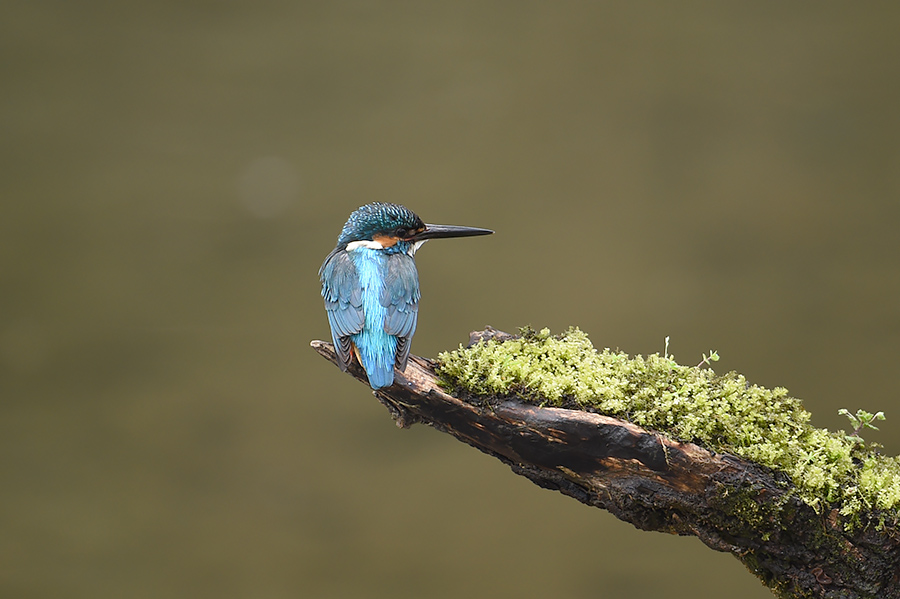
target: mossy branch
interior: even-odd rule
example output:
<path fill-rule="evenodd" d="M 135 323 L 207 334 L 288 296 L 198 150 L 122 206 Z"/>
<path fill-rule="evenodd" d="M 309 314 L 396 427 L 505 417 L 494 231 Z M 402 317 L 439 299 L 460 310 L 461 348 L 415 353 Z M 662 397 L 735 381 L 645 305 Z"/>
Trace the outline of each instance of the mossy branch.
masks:
<path fill-rule="evenodd" d="M 427 424 L 505 462 L 515 472 L 546 488 L 556 490 L 589 505 L 602 508 L 641 529 L 696 536 L 713 549 L 734 554 L 779 597 L 871 598 L 900 599 L 900 534 L 894 512 L 874 507 L 842 513 L 841 505 L 803 497 L 788 473 L 726 452 L 711 450 L 626 421 L 584 409 L 536 405 L 533 393 L 476 394 L 460 391 L 450 395 L 435 372 L 436 362 L 412 355 L 405 373 L 395 373 L 395 384 L 373 393 L 389 410 L 399 427 L 407 427 L 417 422 Z M 509 341 L 513 336 L 490 329 L 472 334 L 471 341 Z M 313 349 L 336 364 L 332 344 L 313 340 Z M 348 372 L 365 384 L 366 375 L 354 361 Z"/>

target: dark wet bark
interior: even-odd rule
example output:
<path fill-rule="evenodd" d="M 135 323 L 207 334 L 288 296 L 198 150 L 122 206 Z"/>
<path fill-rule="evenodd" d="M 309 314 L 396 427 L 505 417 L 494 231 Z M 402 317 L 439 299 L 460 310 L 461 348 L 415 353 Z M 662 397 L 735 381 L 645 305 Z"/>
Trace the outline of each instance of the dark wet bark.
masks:
<path fill-rule="evenodd" d="M 374 393 L 401 427 L 425 423 L 505 462 L 516 473 L 528 478 L 541 487 L 556 490 L 586 504 L 602 508 L 641 529 L 699 537 L 709 548 L 734 554 L 779 597 L 867 598 L 900 599 L 900 531 L 888 525 L 877 532 L 874 522 L 864 523 L 851 533 L 845 532 L 845 522 L 835 509 L 819 513 L 798 499 L 784 476 L 735 456 L 716 454 L 694 444 L 678 442 L 621 420 L 583 411 L 540 407 L 511 398 L 456 398 L 440 388 L 431 361 L 412 355 L 405 373 L 397 373 L 394 385 Z M 315 340 L 311 345 L 325 358 L 337 363 L 332 344 Z M 366 384 L 366 375 L 354 360 L 348 372 Z M 506 335 L 489 329 L 472 335 L 474 339 Z"/>

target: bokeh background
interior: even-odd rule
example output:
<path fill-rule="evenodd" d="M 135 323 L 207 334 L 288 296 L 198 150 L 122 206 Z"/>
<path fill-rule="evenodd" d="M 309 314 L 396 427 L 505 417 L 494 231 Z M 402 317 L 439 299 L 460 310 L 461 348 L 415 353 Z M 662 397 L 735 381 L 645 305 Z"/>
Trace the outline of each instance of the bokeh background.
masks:
<path fill-rule="evenodd" d="M 351 210 L 368 201 L 403 202 L 429 222 L 493 227 L 494 237 L 431 242 L 417 255 L 424 297 L 413 352 L 428 356 L 458 346 L 472 329 L 579 325 L 600 346 L 644 354 L 670 349 L 681 363 L 695 363 L 712 348 L 722 355 L 716 370 L 738 370 L 760 385 L 788 387 L 813 413 L 816 426 L 842 428 L 837 408 L 884 410 L 889 420 L 869 438 L 900 452 L 896 364 L 900 353 L 900 7 L 898 3 L 533 2 L 169 1 L 126 3 L 11 0 L 0 23 L 0 194 L 0 596 L 27 598 L 205 598 L 694 597 L 765 598 L 771 595 L 738 561 L 691 539 L 641 532 L 603 512 L 534 486 L 491 458 L 428 428 L 398 429 L 367 389 L 314 354 L 308 342 L 329 336 L 315 273 Z"/>

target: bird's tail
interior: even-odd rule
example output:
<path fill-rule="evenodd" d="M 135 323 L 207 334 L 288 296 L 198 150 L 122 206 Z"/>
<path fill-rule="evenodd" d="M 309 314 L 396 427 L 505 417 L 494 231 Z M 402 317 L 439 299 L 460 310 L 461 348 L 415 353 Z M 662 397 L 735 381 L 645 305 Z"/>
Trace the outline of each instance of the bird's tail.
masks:
<path fill-rule="evenodd" d="M 371 388 L 376 389 L 389 386 L 394 382 L 394 366 L 396 350 L 396 340 L 391 338 L 394 342 L 393 346 L 388 348 L 381 348 L 381 351 L 372 351 L 364 346 L 361 348 L 358 344 L 354 344 L 357 357 L 365 370 L 367 374 Z"/>

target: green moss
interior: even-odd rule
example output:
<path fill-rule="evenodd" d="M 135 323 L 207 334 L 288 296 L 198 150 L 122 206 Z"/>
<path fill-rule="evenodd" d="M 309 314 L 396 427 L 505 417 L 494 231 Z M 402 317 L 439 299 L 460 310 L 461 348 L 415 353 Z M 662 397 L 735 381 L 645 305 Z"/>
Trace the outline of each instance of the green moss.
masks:
<path fill-rule="evenodd" d="M 540 404 L 585 409 L 628 420 L 646 428 L 659 430 L 676 439 L 698 443 L 714 451 L 734 454 L 786 473 L 795 484 L 798 496 L 811 506 L 837 505 L 844 516 L 857 516 L 861 511 L 876 509 L 891 512 L 891 518 L 900 516 L 900 460 L 868 451 L 841 431 L 835 433 L 809 425 L 810 413 L 783 388 L 768 389 L 748 383 L 742 375 L 732 372 L 720 376 L 708 368 L 684 366 L 658 354 L 634 357 L 608 350 L 596 351 L 585 333 L 574 327 L 557 337 L 545 329 L 539 332 L 524 329 L 522 337 L 502 342 L 490 341 L 439 355 L 439 373 L 446 386 L 482 396 L 514 396 Z"/>

